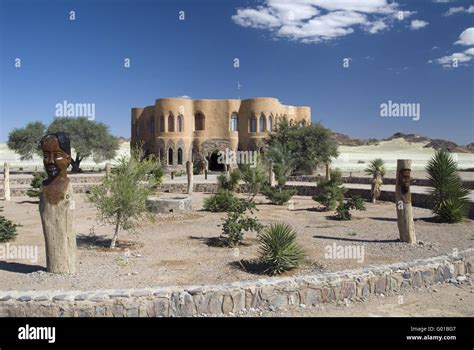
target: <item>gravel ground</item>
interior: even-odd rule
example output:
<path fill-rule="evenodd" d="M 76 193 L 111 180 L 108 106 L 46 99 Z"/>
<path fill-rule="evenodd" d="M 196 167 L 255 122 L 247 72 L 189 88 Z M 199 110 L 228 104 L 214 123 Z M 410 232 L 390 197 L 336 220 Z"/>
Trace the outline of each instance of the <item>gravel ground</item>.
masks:
<path fill-rule="evenodd" d="M 134 288 L 179 285 L 197 285 L 230 282 L 263 278 L 259 274 L 249 271 L 250 267 L 244 262 L 254 259 L 259 255 L 256 234 L 246 234 L 244 244 L 237 249 L 224 248 L 215 246 L 215 238 L 221 234 L 223 213 L 209 213 L 201 210 L 203 199 L 210 194 L 194 193 L 193 198 L 194 212 L 186 215 L 162 216 L 154 222 L 144 222 L 139 235 L 123 232 L 120 237 L 123 248 L 110 252 L 100 241 L 111 238 L 112 226 L 101 226 L 96 220 L 95 211 L 84 195 L 75 194 L 76 205 L 75 224 L 79 244 L 78 259 L 80 263 L 78 276 L 53 275 L 44 272 L 45 261 L 44 244 L 37 204 L 28 197 L 13 197 L 11 202 L 3 202 L 5 217 L 23 225 L 18 228 L 19 235 L 11 245 L 29 245 L 38 246 L 39 257 L 37 262 L 0 259 L 0 290 L 21 289 L 26 290 L 61 289 Z M 298 241 L 306 253 L 306 259 L 302 267 L 289 273 L 293 275 L 321 271 L 331 271 L 408 261 L 451 253 L 455 249 L 462 250 L 473 246 L 474 240 L 472 219 L 455 225 L 433 223 L 430 211 L 422 208 L 414 208 L 415 226 L 419 243 L 413 246 L 398 242 L 395 205 L 384 201 L 377 204 L 366 203 L 367 211 L 354 213 L 354 219 L 349 222 L 340 222 L 329 219 L 330 213 L 318 211 L 318 204 L 307 197 L 296 196 L 295 211 L 288 211 L 287 207 L 271 205 L 262 197 L 257 197 L 259 211 L 258 216 L 263 223 L 289 222 L 298 231 Z M 347 246 L 364 251 L 363 261 L 359 256 L 354 259 L 337 259 L 327 256 L 328 249 L 335 246 Z"/>

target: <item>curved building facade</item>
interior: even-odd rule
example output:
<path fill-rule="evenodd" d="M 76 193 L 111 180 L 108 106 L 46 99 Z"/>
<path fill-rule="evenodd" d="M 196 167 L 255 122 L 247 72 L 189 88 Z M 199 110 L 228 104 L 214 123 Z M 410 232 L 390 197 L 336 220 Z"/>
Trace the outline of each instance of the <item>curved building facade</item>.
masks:
<path fill-rule="evenodd" d="M 291 124 L 307 125 L 311 123 L 310 108 L 284 105 L 274 98 L 254 98 L 242 100 L 231 99 L 227 100 L 194 100 L 186 98 L 162 98 L 156 100 L 154 105 L 141 108 L 131 108 L 131 146 L 141 144 L 147 154 L 155 154 L 160 158 L 164 167 L 169 170 L 184 168 L 186 161 L 191 160 L 196 165 L 201 164 L 205 157 L 209 162 L 210 170 L 221 170 L 216 160 L 220 151 L 225 153 L 226 149 L 235 151 L 240 150 L 244 151 L 259 150 L 262 144 L 262 139 L 275 129 L 277 124 L 285 117 Z"/>

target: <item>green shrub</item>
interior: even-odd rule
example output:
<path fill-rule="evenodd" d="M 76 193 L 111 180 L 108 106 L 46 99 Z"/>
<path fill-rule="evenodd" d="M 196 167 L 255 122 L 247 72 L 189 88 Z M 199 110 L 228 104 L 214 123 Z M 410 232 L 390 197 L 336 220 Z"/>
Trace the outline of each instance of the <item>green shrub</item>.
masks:
<path fill-rule="evenodd" d="M 215 212 L 225 212 L 230 211 L 238 204 L 240 200 L 231 192 L 227 190 L 222 189 L 218 189 L 217 193 L 214 194 L 204 200 L 204 204 L 203 206 L 206 211 Z"/>
<path fill-rule="evenodd" d="M 247 191 L 252 199 L 261 191 L 267 179 L 267 173 L 264 168 L 262 162 L 257 158 L 257 163 L 255 167 L 253 167 L 248 164 L 239 164 L 239 169 L 241 174 L 241 178 L 246 184 Z"/>
<path fill-rule="evenodd" d="M 336 215 L 333 217 L 337 220 L 339 220 L 346 221 L 351 220 L 352 216 L 350 212 L 350 210 L 359 210 L 363 211 L 366 210 L 363 199 L 359 196 L 353 196 L 353 197 L 349 199 L 345 202 L 344 201 L 339 204 L 336 210 Z"/>
<path fill-rule="evenodd" d="M 7 242 L 13 240 L 17 235 L 17 229 L 16 229 L 19 225 L 15 224 L 11 221 L 5 218 L 4 216 L 0 215 L 0 242 Z M 0 207 L 0 212 L 3 211 Z"/>
<path fill-rule="evenodd" d="M 458 173 L 457 164 L 446 150 L 439 150 L 429 162 L 426 167 L 430 184 L 433 188 L 430 192 L 433 213 L 443 222 L 452 223 L 461 222 L 467 216 L 468 208 L 467 196 L 469 195 L 469 190 L 465 187 L 461 178 Z"/>
<path fill-rule="evenodd" d="M 269 185 L 265 185 L 262 189 L 262 193 L 272 204 L 281 205 L 282 205 L 288 202 L 297 192 L 296 190 L 289 190 L 291 189 L 286 190 L 282 189 L 279 187 L 270 187 Z"/>
<path fill-rule="evenodd" d="M 235 169 L 233 170 L 227 174 L 222 174 L 218 176 L 217 181 L 218 179 L 219 188 L 225 190 L 227 190 L 233 192 L 237 189 L 241 176 L 239 169 Z"/>
<path fill-rule="evenodd" d="M 312 199 L 320 203 L 324 206 L 326 210 L 332 210 L 336 208 L 336 206 L 344 200 L 344 194 L 347 190 L 342 184 L 342 176 L 339 170 L 336 169 L 331 171 L 331 177 L 329 181 L 325 181 L 318 185 L 319 193 L 312 197 Z"/>
<path fill-rule="evenodd" d="M 110 248 L 114 248 L 117 240 L 120 229 L 132 232 L 136 232 L 142 221 L 147 218 L 154 218 L 146 204 L 147 197 L 153 193 L 158 184 L 161 180 L 160 174 L 162 173 L 160 161 L 153 156 L 149 156 L 145 158 L 142 149 L 138 148 L 132 148 L 129 156 L 123 156 L 118 160 L 114 170 L 109 177 L 105 178 L 101 184 L 92 186 L 88 197 L 97 210 L 98 219 L 104 223 L 113 225 L 115 229 L 113 237 L 111 241 Z"/>
<path fill-rule="evenodd" d="M 33 178 L 30 184 L 31 185 L 32 189 L 27 190 L 27 195 L 30 197 L 39 197 L 41 193 L 41 189 L 42 183 L 47 177 L 47 174 L 44 172 L 34 172 L 33 174 Z"/>
<path fill-rule="evenodd" d="M 254 202 L 241 200 L 227 213 L 227 217 L 224 221 L 223 226 L 223 231 L 222 240 L 225 246 L 234 247 L 238 245 L 242 242 L 244 233 L 245 232 L 253 231 L 258 233 L 263 229 L 263 225 L 260 224 L 257 219 L 246 214 L 246 212 L 251 215 L 257 210 Z"/>
<path fill-rule="evenodd" d="M 295 268 L 299 266 L 304 256 L 302 251 L 296 241 L 296 233 L 290 225 L 278 223 L 266 228 L 258 237 L 259 241 L 259 251 L 261 260 L 267 267 L 265 271 L 273 276 Z"/>

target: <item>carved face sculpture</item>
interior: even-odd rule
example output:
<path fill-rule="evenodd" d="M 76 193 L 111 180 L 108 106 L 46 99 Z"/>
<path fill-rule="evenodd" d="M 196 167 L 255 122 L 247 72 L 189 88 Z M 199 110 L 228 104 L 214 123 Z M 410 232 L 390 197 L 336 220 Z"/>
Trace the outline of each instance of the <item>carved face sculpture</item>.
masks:
<path fill-rule="evenodd" d="M 67 169 L 70 164 L 70 155 L 65 151 L 61 147 L 57 136 L 53 135 L 48 135 L 42 140 L 43 158 L 43 163 L 46 171 L 48 175 L 48 180 L 52 180 L 60 174 L 64 177 L 67 175 Z"/>
<path fill-rule="evenodd" d="M 410 188 L 410 180 L 411 170 L 409 169 L 404 169 L 400 170 L 400 177 L 399 175 L 400 186 L 402 194 L 405 194 L 409 192 Z"/>

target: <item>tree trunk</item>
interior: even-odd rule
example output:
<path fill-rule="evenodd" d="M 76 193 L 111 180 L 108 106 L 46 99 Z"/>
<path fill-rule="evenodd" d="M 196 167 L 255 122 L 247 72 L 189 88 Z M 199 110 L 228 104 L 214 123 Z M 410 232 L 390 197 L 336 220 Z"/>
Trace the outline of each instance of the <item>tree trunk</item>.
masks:
<path fill-rule="evenodd" d="M 326 181 L 329 181 L 331 179 L 330 168 L 330 163 L 326 163 Z"/>
<path fill-rule="evenodd" d="M 71 165 L 72 167 L 71 172 L 76 173 L 81 173 L 82 171 L 81 167 L 80 169 L 80 164 L 82 160 L 82 159 L 78 157 L 80 156 L 76 156 L 76 159 L 71 158 Z"/>
<path fill-rule="evenodd" d="M 401 242 L 416 243 L 416 239 L 413 216 L 412 209 L 410 186 L 411 160 L 399 159 L 397 163 L 396 184 L 395 193 L 397 216 L 397 221 Z"/>
<path fill-rule="evenodd" d="M 74 206 L 72 185 L 70 181 L 67 188 L 63 199 L 56 204 L 48 203 L 43 193 L 41 194 L 39 208 L 45 240 L 47 268 L 47 272 L 56 273 L 76 274 L 77 270 L 77 257 L 76 237 L 73 227 L 73 214 Z"/>
<path fill-rule="evenodd" d="M 117 214 L 117 221 L 116 223 L 114 235 L 111 241 L 110 248 L 111 249 L 115 248 L 118 237 L 120 225 L 121 214 Z"/>
<path fill-rule="evenodd" d="M 4 197 L 6 201 L 10 201 L 11 199 L 10 185 L 9 176 L 9 164 L 6 162 L 4 162 Z"/>
<path fill-rule="evenodd" d="M 187 161 L 186 163 L 187 179 L 187 194 L 191 194 L 193 191 L 193 165 L 191 161 Z"/>

